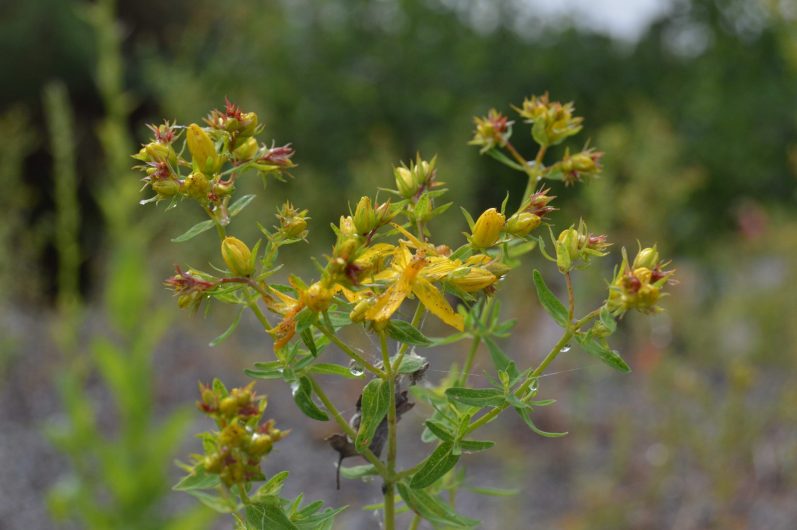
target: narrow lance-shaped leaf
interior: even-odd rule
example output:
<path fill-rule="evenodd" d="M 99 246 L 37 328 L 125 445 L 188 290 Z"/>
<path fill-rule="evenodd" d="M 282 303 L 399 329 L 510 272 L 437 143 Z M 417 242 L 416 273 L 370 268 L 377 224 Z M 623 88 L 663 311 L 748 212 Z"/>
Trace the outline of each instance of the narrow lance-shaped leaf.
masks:
<path fill-rule="evenodd" d="M 377 428 L 388 412 L 389 404 L 390 391 L 388 382 L 381 379 L 374 379 L 365 386 L 362 393 L 360 425 L 355 442 L 356 449 L 361 452 L 370 445 Z"/>
<path fill-rule="evenodd" d="M 540 272 L 535 269 L 533 273 L 533 279 L 538 298 L 543 307 L 546 311 L 561 327 L 566 328 L 569 324 L 569 319 L 568 310 L 546 285 Z"/>
<path fill-rule="evenodd" d="M 214 220 L 205 220 L 194 225 L 182 234 L 170 240 L 173 242 L 183 242 L 187 241 L 204 232 L 210 229 L 214 226 Z"/>
<path fill-rule="evenodd" d="M 491 388 L 471 389 L 473 388 L 459 388 L 455 387 L 447 389 L 445 393 L 449 400 L 469 405 L 480 407 L 498 407 L 504 405 L 506 401 L 503 390 Z"/>
<path fill-rule="evenodd" d="M 414 489 L 402 481 L 397 483 L 397 488 L 401 497 L 411 509 L 433 524 L 436 525 L 454 528 L 472 528 L 477 526 L 481 522 L 458 514 L 446 503 L 437 497 L 430 494 L 423 490 Z"/>
<path fill-rule="evenodd" d="M 307 377 L 301 377 L 298 381 L 292 385 L 292 391 L 294 400 L 301 411 L 310 418 L 321 421 L 329 421 L 327 414 L 312 400 L 312 385 L 310 381 Z"/>
<path fill-rule="evenodd" d="M 237 215 L 257 197 L 253 194 L 248 194 L 241 197 L 235 201 L 229 206 L 228 211 L 229 216 L 233 217 Z"/>
<path fill-rule="evenodd" d="M 484 341 L 488 348 L 490 356 L 497 371 L 507 371 L 511 378 L 517 377 L 518 371 L 514 363 L 492 338 L 488 337 L 484 337 Z"/>
<path fill-rule="evenodd" d="M 459 459 L 459 455 L 455 455 L 452 451 L 454 445 L 450 442 L 443 442 L 431 453 L 424 462 L 421 468 L 414 474 L 410 483 L 410 487 L 417 489 L 421 489 L 429 486 L 433 484 L 455 466 Z"/>
<path fill-rule="evenodd" d="M 616 370 L 626 373 L 632 371 L 628 365 L 616 351 L 601 343 L 598 339 L 579 333 L 576 337 L 577 342 L 590 354 L 598 358 Z"/>

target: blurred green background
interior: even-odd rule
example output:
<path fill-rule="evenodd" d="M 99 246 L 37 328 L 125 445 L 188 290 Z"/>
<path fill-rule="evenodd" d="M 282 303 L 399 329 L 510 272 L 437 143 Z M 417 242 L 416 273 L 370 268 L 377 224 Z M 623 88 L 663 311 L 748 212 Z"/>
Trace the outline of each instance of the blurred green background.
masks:
<path fill-rule="evenodd" d="M 176 246 L 168 241 L 202 216 L 186 207 L 167 213 L 139 205 L 139 182 L 129 156 L 147 136 L 145 125 L 165 117 L 184 123 L 198 120 L 228 97 L 266 122 L 266 136 L 297 149 L 295 179 L 262 192 L 235 228 L 244 239 L 255 237 L 254 220 L 270 225 L 274 208 L 286 199 L 311 210 L 314 244 L 286 252 L 288 266 L 312 276 L 307 256 L 323 254 L 332 242 L 327 226 L 361 195 L 392 185 L 391 166 L 416 154 L 439 155 L 440 178 L 449 184 L 452 197 L 473 211 L 499 205 L 507 190 L 516 198 L 526 182 L 468 146 L 472 117 L 549 90 L 553 99 L 573 102 L 586 121 L 584 137 L 607 154 L 602 178 L 567 190 L 556 185 L 560 224 L 581 216 L 619 246 L 657 242 L 663 255 L 672 257 L 680 283 L 664 303 L 668 311 L 651 319 L 628 317 L 616 345 L 635 370 L 629 377 L 615 375 L 577 352 L 557 361 L 557 373 L 542 383 L 542 393 L 560 400 L 537 421 L 544 429 L 570 431 L 566 439 L 540 439 L 510 419 L 491 426 L 502 447 L 469 470 L 484 485 L 519 488 L 519 495 L 499 500 L 463 496 L 463 513 L 481 515 L 487 528 L 580 529 L 793 529 L 797 523 L 797 157 L 797 4 L 790 0 L 567 1 L 553 5 L 531 0 L 283 0 L 135 2 L 35 0 L 0 4 L 0 212 L 0 422 L 0 528 L 205 528 L 217 523 L 192 501 L 168 490 L 177 471 L 171 462 L 192 450 L 190 434 L 205 428 L 190 411 L 197 381 L 220 375 L 231 384 L 245 381 L 242 368 L 270 353 L 270 344 L 244 323 L 238 336 L 213 350 L 206 346 L 233 318 L 216 309 L 206 318 L 181 314 L 158 283 L 177 263 L 202 265 L 218 258 L 211 237 Z M 327 427 L 302 425 L 277 385 L 257 387 L 271 396 L 270 413 L 293 431 L 291 444 L 269 463 L 269 472 L 286 467 L 292 471 L 291 487 L 352 507 L 340 520 L 340 528 L 373 528 L 377 521 L 355 507 L 378 499 L 378 486 L 350 484 L 334 492 L 332 456 L 322 442 Z M 554 338 L 523 278 L 502 289 L 521 324 L 509 350 L 528 366 Z M 575 280 L 584 306 L 599 302 L 615 259 Z M 436 232 L 457 237 L 466 224 L 452 208 Z M 340 400 L 356 400 L 357 388 L 344 385 L 334 390 Z M 517 127 L 517 144 L 528 152 L 532 141 Z"/>

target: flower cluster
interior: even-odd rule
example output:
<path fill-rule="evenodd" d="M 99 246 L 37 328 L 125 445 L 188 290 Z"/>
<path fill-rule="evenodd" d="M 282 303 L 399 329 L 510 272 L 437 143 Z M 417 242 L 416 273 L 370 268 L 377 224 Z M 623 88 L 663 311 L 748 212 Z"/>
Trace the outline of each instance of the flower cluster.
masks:
<path fill-rule="evenodd" d="M 259 466 L 264 456 L 271 452 L 274 445 L 289 433 L 276 428 L 273 420 L 262 422 L 262 417 L 267 405 L 266 399 L 255 394 L 252 383 L 243 388 L 234 388 L 229 392 L 220 381 L 216 380 L 211 386 L 199 384 L 201 400 L 197 402 L 198 409 L 215 421 L 218 430 L 201 435 L 205 455 L 195 455 L 196 466 L 201 466 L 206 473 L 218 475 L 224 485 L 243 484 L 265 478 Z"/>
<path fill-rule="evenodd" d="M 623 250 L 623 261 L 615 273 L 613 281 L 611 282 L 607 307 L 614 315 L 621 315 L 630 310 L 635 310 L 645 313 L 659 312 L 661 308 L 656 305 L 660 298 L 666 294 L 661 291 L 667 283 L 671 283 L 675 270 L 664 270 L 670 263 L 660 261 L 659 254 L 655 246 L 639 250 L 630 266 L 627 255 Z"/>
<path fill-rule="evenodd" d="M 155 196 L 143 202 L 188 198 L 193 200 L 213 214 L 222 225 L 229 224 L 228 204 L 238 176 L 247 170 L 253 169 L 263 176 L 272 175 L 281 178 L 283 172 L 293 167 L 292 157 L 294 152 L 290 145 L 270 147 L 258 142 L 257 136 L 265 129 L 254 112 L 244 112 L 227 100 L 224 111 L 214 110 L 206 119 L 206 128 L 194 123 L 183 128 L 167 122 L 158 126 L 152 125 L 148 126 L 153 133 L 151 141 L 143 146 L 133 158 L 144 163 L 135 167 L 145 174 L 143 180 L 146 186 L 155 191 Z M 184 141 L 191 159 L 183 158 L 184 149 L 175 146 L 184 131 Z"/>

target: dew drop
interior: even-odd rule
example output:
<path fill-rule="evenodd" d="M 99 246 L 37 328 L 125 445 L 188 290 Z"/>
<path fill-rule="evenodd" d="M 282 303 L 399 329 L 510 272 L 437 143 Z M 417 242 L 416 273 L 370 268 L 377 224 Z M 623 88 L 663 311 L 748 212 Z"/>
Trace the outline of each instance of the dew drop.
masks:
<path fill-rule="evenodd" d="M 362 376 L 364 373 L 364 369 L 362 365 L 356 361 L 352 360 L 349 364 L 349 369 L 351 374 L 356 377 Z"/>
<path fill-rule="evenodd" d="M 566 353 L 566 352 L 570 351 L 571 347 L 569 345 L 565 345 L 561 350 L 562 353 Z"/>

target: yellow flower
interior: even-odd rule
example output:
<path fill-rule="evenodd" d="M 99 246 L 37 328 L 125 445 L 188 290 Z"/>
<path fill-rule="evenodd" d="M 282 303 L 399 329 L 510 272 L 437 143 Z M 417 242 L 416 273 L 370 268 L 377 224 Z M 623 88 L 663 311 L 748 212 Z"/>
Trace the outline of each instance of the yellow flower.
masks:
<path fill-rule="evenodd" d="M 375 276 L 375 280 L 391 278 L 393 283 L 379 296 L 371 307 L 366 311 L 365 318 L 377 322 L 386 322 L 399 308 L 403 302 L 411 293 L 433 314 L 447 324 L 460 331 L 464 330 L 464 318 L 455 312 L 440 291 L 422 273 L 432 263 L 423 250 L 419 251 L 413 256 L 403 243 L 396 252 L 390 269 Z M 452 267 L 452 262 L 434 273 L 441 274 L 443 268 Z"/>
<path fill-rule="evenodd" d="M 230 271 L 234 274 L 240 276 L 250 276 L 254 270 L 254 262 L 252 253 L 248 246 L 241 240 L 231 236 L 224 238 L 221 245 L 221 251 L 222 257 Z"/>

